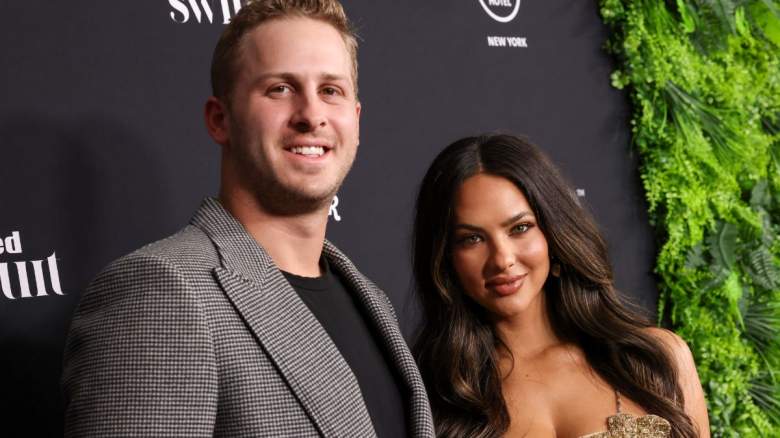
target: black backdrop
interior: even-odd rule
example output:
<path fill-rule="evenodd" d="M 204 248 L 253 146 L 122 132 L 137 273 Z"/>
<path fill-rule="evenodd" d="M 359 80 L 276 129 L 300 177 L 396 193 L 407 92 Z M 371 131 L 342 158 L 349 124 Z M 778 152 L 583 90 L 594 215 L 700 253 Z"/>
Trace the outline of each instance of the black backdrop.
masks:
<path fill-rule="evenodd" d="M 209 93 L 208 72 L 211 52 L 224 21 L 223 6 L 233 15 L 235 0 L 160 0 L 113 2 L 75 0 L 64 2 L 4 2 L 0 8 L 0 97 L 0 240 L 17 234 L 0 256 L 0 359 L 2 436 L 17 429 L 27 436 L 61 435 L 62 405 L 58 386 L 62 351 L 70 316 L 85 285 L 111 259 L 181 228 L 204 196 L 217 192 L 219 149 L 206 136 L 201 109 Z M 562 168 L 597 219 L 608 240 L 619 289 L 650 310 L 658 299 L 651 274 L 654 249 L 630 144 L 627 97 L 609 86 L 612 61 L 601 49 L 606 35 L 594 0 L 525 0 L 515 14 L 517 0 L 343 1 L 360 34 L 361 142 L 357 162 L 338 196 L 338 218 L 332 217 L 327 236 L 349 254 L 360 268 L 386 290 L 399 312 L 407 337 L 413 331 L 417 309 L 410 292 L 409 233 L 415 189 L 432 157 L 445 145 L 462 136 L 491 130 L 525 134 L 545 149 Z M 19 268 L 26 269 L 29 293 L 22 290 Z M 57 275 L 46 260 L 55 253 Z M 53 280 L 60 280 L 62 295 L 58 294 Z"/>

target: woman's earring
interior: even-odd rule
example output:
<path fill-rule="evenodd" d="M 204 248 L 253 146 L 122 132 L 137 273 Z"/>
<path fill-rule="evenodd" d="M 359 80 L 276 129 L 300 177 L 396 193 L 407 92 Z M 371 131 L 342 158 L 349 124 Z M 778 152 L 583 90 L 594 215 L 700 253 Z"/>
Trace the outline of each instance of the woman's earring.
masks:
<path fill-rule="evenodd" d="M 550 271 L 553 276 L 557 278 L 560 277 L 561 271 L 561 267 L 560 263 L 559 263 L 553 259 L 551 266 Z"/>

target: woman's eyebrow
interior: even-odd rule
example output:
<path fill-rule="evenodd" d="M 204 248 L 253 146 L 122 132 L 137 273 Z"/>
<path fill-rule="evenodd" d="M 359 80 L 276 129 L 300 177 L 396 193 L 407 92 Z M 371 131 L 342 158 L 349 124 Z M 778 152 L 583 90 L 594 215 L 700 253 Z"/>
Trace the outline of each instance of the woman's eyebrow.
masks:
<path fill-rule="evenodd" d="M 531 212 L 527 211 L 523 211 L 514 215 L 505 221 L 500 224 L 502 227 L 506 227 L 514 223 L 527 216 L 533 216 Z M 461 228 L 470 230 L 475 231 L 482 231 L 482 228 L 478 226 L 464 223 L 459 223 L 454 226 L 454 228 Z"/>
<path fill-rule="evenodd" d="M 459 223 L 455 225 L 455 229 L 460 228 L 467 229 L 473 231 L 482 231 L 482 228 L 479 227 L 474 225 L 461 223 Z"/>
<path fill-rule="evenodd" d="M 511 225 L 526 216 L 532 216 L 532 213 L 528 211 L 523 211 L 513 216 L 502 223 L 501 224 L 502 227 L 505 227 Z"/>

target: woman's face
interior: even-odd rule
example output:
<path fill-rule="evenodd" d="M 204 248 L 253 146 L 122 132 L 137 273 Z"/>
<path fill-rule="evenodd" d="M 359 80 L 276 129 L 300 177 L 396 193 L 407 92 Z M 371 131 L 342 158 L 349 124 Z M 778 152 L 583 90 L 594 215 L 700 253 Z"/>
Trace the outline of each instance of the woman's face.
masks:
<path fill-rule="evenodd" d="M 525 196 L 514 184 L 505 178 L 486 174 L 478 174 L 467 179 L 460 188 L 455 197 L 455 218 L 452 240 L 452 256 L 453 264 L 462 285 L 468 295 L 498 319 L 508 319 L 521 313 L 540 298 L 550 267 L 547 242 Z"/>

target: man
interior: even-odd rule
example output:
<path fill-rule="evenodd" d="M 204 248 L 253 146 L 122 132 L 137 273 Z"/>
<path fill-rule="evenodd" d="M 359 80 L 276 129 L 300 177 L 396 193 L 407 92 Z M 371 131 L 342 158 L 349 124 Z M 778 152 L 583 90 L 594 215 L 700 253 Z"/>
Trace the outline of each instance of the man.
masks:
<path fill-rule="evenodd" d="M 222 148 L 220 200 L 206 199 L 187 227 L 171 237 L 145 247 L 111 264 L 86 291 L 74 317 L 66 349 L 63 382 L 66 398 L 66 434 L 76 436 L 325 436 L 330 437 L 433 436 L 432 420 L 422 380 L 402 336 L 388 298 L 324 238 L 330 202 L 352 164 L 358 146 L 360 105 L 357 99 L 356 41 L 338 0 L 271 0 L 251 2 L 242 8 L 219 40 L 212 62 L 213 96 L 206 102 L 205 119 L 209 134 Z"/>

